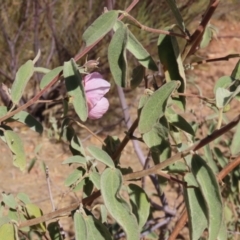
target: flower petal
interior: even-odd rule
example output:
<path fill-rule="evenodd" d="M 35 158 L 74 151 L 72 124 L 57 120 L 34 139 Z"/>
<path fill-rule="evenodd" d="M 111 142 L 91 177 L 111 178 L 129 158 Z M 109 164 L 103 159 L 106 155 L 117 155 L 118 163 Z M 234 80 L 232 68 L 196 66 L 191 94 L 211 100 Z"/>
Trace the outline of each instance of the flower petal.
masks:
<path fill-rule="evenodd" d="M 92 72 L 94 73 L 91 73 L 85 76 L 84 79 L 84 83 L 87 84 L 85 83 L 92 79 L 96 78 L 101 79 L 103 79 L 103 77 L 100 73 L 96 72 Z"/>
<path fill-rule="evenodd" d="M 90 109 L 89 110 L 88 117 L 91 119 L 98 119 L 102 117 L 104 113 L 108 110 L 109 106 L 109 103 L 107 99 L 103 97 L 100 101 L 98 101 L 94 107 Z"/>

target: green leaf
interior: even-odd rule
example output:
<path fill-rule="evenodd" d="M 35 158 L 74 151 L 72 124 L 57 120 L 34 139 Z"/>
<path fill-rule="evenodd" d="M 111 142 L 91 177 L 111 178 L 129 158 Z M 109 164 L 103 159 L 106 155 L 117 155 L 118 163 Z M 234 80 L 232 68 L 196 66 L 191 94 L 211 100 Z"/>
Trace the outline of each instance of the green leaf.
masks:
<path fill-rule="evenodd" d="M 165 160 L 170 157 L 171 153 L 171 148 L 168 137 L 168 130 L 163 124 L 159 123 L 157 123 L 150 131 L 142 135 L 143 140 L 150 149 L 152 158 L 153 158 L 154 164 L 157 164 Z"/>
<path fill-rule="evenodd" d="M 177 87 L 178 86 L 178 82 L 176 81 L 172 81 L 167 83 L 160 88 L 150 96 L 145 105 L 144 105 L 140 115 L 139 124 L 139 129 L 140 133 L 145 133 L 150 131 L 159 119 L 163 116 L 165 111 L 166 105 L 168 99 L 172 93 Z"/>
<path fill-rule="evenodd" d="M 235 156 L 239 154 L 240 152 L 240 123 L 238 123 L 237 127 L 234 134 L 230 148 L 231 152 L 232 155 Z"/>
<path fill-rule="evenodd" d="M 5 240 L 16 240 L 19 238 L 16 238 L 16 234 L 14 225 L 10 223 L 5 223 L 7 224 L 3 224 L 0 228 L 0 239 Z"/>
<path fill-rule="evenodd" d="M 179 10 L 176 4 L 176 1 L 174 0 L 167 0 L 167 2 L 169 6 L 172 11 L 177 22 L 179 27 L 181 28 L 184 33 L 185 31 L 185 25 L 183 19 Z"/>
<path fill-rule="evenodd" d="M 85 156 L 85 151 L 80 140 L 77 136 L 76 133 L 72 138 L 70 144 L 71 147 L 77 151 L 83 156 Z"/>
<path fill-rule="evenodd" d="M 101 215 L 101 222 L 104 223 L 104 222 L 107 223 L 107 210 L 105 206 L 106 205 L 101 205 L 100 209 L 101 213 L 100 217 Z"/>
<path fill-rule="evenodd" d="M 176 39 L 176 38 L 177 37 L 160 34 L 162 35 L 159 35 L 158 44 L 158 52 L 159 58 L 165 70 L 165 74 L 167 82 L 171 81 L 172 80 L 179 80 L 181 83 L 180 88 L 179 86 L 178 91 L 179 93 L 183 93 L 185 92 L 186 82 L 186 78 L 183 65 L 179 48 L 178 43 Z M 182 109 L 186 108 L 185 107 L 186 102 L 185 97 L 181 96 L 173 98 L 175 104 Z M 171 31 L 173 31 L 170 29 L 166 29 Z"/>
<path fill-rule="evenodd" d="M 37 132 L 41 134 L 43 132 L 43 128 L 40 122 L 36 120 L 33 116 L 28 113 L 24 111 L 22 111 L 18 113 L 13 116 L 12 119 L 13 119 L 26 125 L 32 130 Z"/>
<path fill-rule="evenodd" d="M 92 156 L 99 161 L 112 168 L 115 168 L 114 162 L 113 161 L 109 155 L 104 151 L 94 146 L 91 146 L 87 147 L 87 149 Z"/>
<path fill-rule="evenodd" d="M 12 222 L 16 221 L 14 222 L 22 222 L 27 221 L 27 219 L 22 212 L 14 210 L 15 209 L 9 209 L 8 214 L 8 216 L 11 220 Z M 20 228 L 21 231 L 28 232 L 30 231 L 30 227 L 29 226 L 25 226 L 27 227 Z"/>
<path fill-rule="evenodd" d="M 121 172 L 117 169 L 112 168 L 108 168 L 104 170 L 101 176 L 101 191 L 104 203 L 108 211 L 123 229 L 126 234 L 126 238 L 130 240 L 140 240 L 140 233 L 136 218 L 132 212 L 130 207 L 128 203 L 122 198 L 119 192 L 122 185 L 122 177 Z"/>
<path fill-rule="evenodd" d="M 70 174 L 68 176 L 64 182 L 65 186 L 70 186 L 76 182 L 76 181 L 82 177 L 84 172 L 83 169 L 80 168 L 79 170 L 78 168 L 76 169 Z"/>
<path fill-rule="evenodd" d="M 12 121 L 14 120 L 22 123 L 26 125 L 31 129 L 41 134 L 43 132 L 43 128 L 40 122 L 36 120 L 33 116 L 28 113 L 24 111 L 22 111 L 16 114 L 12 117 L 8 119 L 8 121 Z M 0 106 L 0 117 L 2 117 L 6 115 L 8 111 L 6 106 Z"/>
<path fill-rule="evenodd" d="M 8 111 L 6 106 L 0 106 L 0 118 L 6 115 Z"/>
<path fill-rule="evenodd" d="M 14 82 L 12 86 L 11 91 L 12 102 L 17 105 L 22 96 L 26 86 L 28 82 L 32 76 L 34 72 L 34 65 L 32 60 L 28 60 L 27 62 L 20 67 L 16 74 L 16 76 Z"/>
<path fill-rule="evenodd" d="M 61 66 L 57 67 L 45 74 L 40 83 L 40 89 L 42 89 L 50 83 L 54 78 L 58 76 L 63 69 L 63 68 L 64 67 Z"/>
<path fill-rule="evenodd" d="M 63 240 L 62 237 L 60 226 L 58 221 L 53 222 L 49 223 L 47 227 L 51 240 Z"/>
<path fill-rule="evenodd" d="M 118 11 L 111 10 L 103 14 L 92 23 L 86 30 L 83 34 L 82 38 L 83 40 L 86 44 L 87 47 L 103 37 L 104 36 L 112 29 L 114 25 L 117 20 L 118 16 Z"/>
<path fill-rule="evenodd" d="M 133 54 L 133 55 L 138 61 L 141 65 L 153 71 L 158 71 L 158 68 L 156 64 L 151 56 L 148 52 L 137 39 L 129 29 L 127 29 L 128 33 L 127 50 Z M 115 32 L 118 28 L 123 27 L 124 23 L 118 20 L 114 26 L 114 30 Z"/>
<path fill-rule="evenodd" d="M 122 27 L 119 27 L 113 36 L 108 48 L 108 56 L 109 66 L 115 82 L 118 86 L 125 87 L 129 87 L 129 83 L 125 82 L 127 81 L 127 68 L 126 51 L 126 47 L 128 36 L 127 26 L 123 25 Z"/>
<path fill-rule="evenodd" d="M 189 223 L 190 239 L 194 240 L 198 240 L 201 236 L 203 232 L 207 227 L 208 224 L 206 214 L 207 216 L 207 208 L 202 194 L 198 187 L 194 187 L 196 186 L 196 181 L 192 173 L 187 173 L 184 178 L 184 180 L 187 184 L 187 188 L 184 188 L 184 197 L 188 214 Z"/>
<path fill-rule="evenodd" d="M 142 81 L 144 77 L 145 73 L 145 68 L 143 66 L 139 65 L 138 66 L 134 68 L 132 74 L 130 82 L 131 86 L 131 89 L 133 89 L 137 87 Z"/>
<path fill-rule="evenodd" d="M 219 109 L 224 107 L 225 106 L 226 106 L 230 99 L 232 95 L 232 94 L 233 93 L 228 90 L 224 88 L 217 88 L 216 93 L 216 105 Z"/>
<path fill-rule="evenodd" d="M 224 155 L 219 148 L 215 147 L 213 148 L 213 152 L 217 161 L 221 167 L 222 168 L 223 168 L 228 164 L 228 160 L 225 156 L 224 158 Z"/>
<path fill-rule="evenodd" d="M 94 216 L 89 215 L 85 217 L 85 222 L 87 226 L 88 236 L 87 240 L 112 240 L 111 236 L 107 228 L 98 220 L 93 217 Z"/>
<path fill-rule="evenodd" d="M 25 210 L 26 218 L 29 219 L 37 218 L 43 216 L 43 212 L 42 211 L 37 205 L 30 203 L 25 205 Z M 46 224 L 47 223 L 44 222 L 40 223 L 36 225 L 34 225 L 34 228 L 38 231 L 42 232 L 46 232 Z"/>
<path fill-rule="evenodd" d="M 204 31 L 204 33 L 200 44 L 200 48 L 204 48 L 207 47 L 212 39 L 213 35 L 213 31 L 211 25 L 207 25 Z"/>
<path fill-rule="evenodd" d="M 208 212 L 207 211 L 208 226 L 209 236 L 209 240 L 215 240 L 217 237 L 220 230 L 222 224 L 223 210 L 223 206 L 220 192 L 217 180 L 214 174 L 211 169 L 203 159 L 199 156 L 195 154 L 192 159 L 192 172 L 196 179 L 206 204 Z"/>
<path fill-rule="evenodd" d="M 142 188 L 137 185 L 133 184 L 129 184 L 128 186 L 129 190 L 128 193 L 129 191 L 130 202 L 132 206 L 132 210 L 136 217 L 137 217 L 139 228 L 141 230 L 145 224 L 147 220 L 150 213 L 150 204 L 147 196 L 145 192 Z"/>
<path fill-rule="evenodd" d="M 84 240 L 82 239 L 86 240 L 88 239 L 88 235 L 87 226 L 85 221 L 82 215 L 79 211 L 78 209 L 74 214 L 74 224 L 75 236 L 76 240 Z"/>
<path fill-rule="evenodd" d="M 20 192 L 19 194 L 18 192 L 17 198 L 25 204 L 27 204 L 31 202 L 29 196 L 27 194 Z"/>
<path fill-rule="evenodd" d="M 85 91 L 83 86 L 82 79 L 75 62 L 74 59 L 69 60 L 71 61 L 65 62 L 64 61 L 63 73 L 65 81 L 66 88 L 69 95 L 73 98 L 72 101 L 75 111 L 82 121 L 86 121 L 86 120 L 88 116 L 88 109 L 86 100 Z"/>
<path fill-rule="evenodd" d="M 235 66 L 234 69 L 231 74 L 231 77 L 236 80 L 240 80 L 240 59 Z"/>
<path fill-rule="evenodd" d="M 11 194 L 7 194 L 3 192 L 2 195 L 2 199 L 3 197 L 2 201 L 9 207 L 13 209 L 16 209 L 17 207 L 17 203 L 13 195 Z"/>
<path fill-rule="evenodd" d="M 46 74 L 51 71 L 50 69 L 42 67 L 34 67 L 34 72 L 36 72 Z"/>
<path fill-rule="evenodd" d="M 215 175 L 216 174 L 219 172 L 218 169 L 217 165 L 213 158 L 211 148 L 210 150 L 210 145 L 208 144 L 204 146 L 204 154 L 206 161 L 211 168 Z"/>
<path fill-rule="evenodd" d="M 98 172 L 92 171 L 89 176 L 90 180 L 93 182 L 95 187 L 99 190 L 100 188 L 100 174 Z"/>
<path fill-rule="evenodd" d="M 216 90 L 219 88 L 226 88 L 230 86 L 233 80 L 232 79 L 230 76 L 223 76 L 219 78 L 216 83 L 214 87 L 214 92 L 216 95 Z"/>
<path fill-rule="evenodd" d="M 167 108 L 166 113 L 166 117 L 169 122 L 176 127 L 181 130 L 193 136 L 195 135 L 194 131 L 189 123 L 182 117 L 176 113 L 170 108 Z"/>
<path fill-rule="evenodd" d="M 13 131 L 9 130 L 5 130 L 4 132 L 4 136 L 7 144 L 13 154 L 13 165 L 17 167 L 22 171 L 25 169 L 26 165 L 26 158 L 22 141 L 18 135 Z"/>
<path fill-rule="evenodd" d="M 64 164 L 69 164 L 74 163 L 81 164 L 85 166 L 86 166 L 87 161 L 86 158 L 78 155 L 74 156 L 72 156 L 67 159 L 63 162 L 61 163 Z"/>

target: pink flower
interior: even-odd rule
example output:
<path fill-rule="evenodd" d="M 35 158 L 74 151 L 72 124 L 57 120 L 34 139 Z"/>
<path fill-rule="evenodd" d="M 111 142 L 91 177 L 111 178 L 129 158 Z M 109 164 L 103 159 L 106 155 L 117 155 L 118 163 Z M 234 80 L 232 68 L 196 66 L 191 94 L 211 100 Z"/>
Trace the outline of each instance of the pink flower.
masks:
<path fill-rule="evenodd" d="M 101 74 L 97 72 L 92 72 L 94 73 L 89 74 L 84 77 L 84 84 L 87 101 L 88 107 L 88 117 L 91 119 L 98 119 L 102 117 L 104 113 L 108 110 L 109 106 L 108 100 L 103 96 L 109 91 L 110 87 L 110 83 L 103 79 L 103 78 Z"/>

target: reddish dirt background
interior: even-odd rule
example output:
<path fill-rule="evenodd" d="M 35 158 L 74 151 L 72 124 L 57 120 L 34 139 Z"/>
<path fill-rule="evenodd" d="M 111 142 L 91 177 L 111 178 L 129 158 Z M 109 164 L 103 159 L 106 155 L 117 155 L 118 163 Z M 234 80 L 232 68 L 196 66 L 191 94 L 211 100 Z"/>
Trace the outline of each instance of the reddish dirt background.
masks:
<path fill-rule="evenodd" d="M 14 129 L 20 135 L 24 142 L 25 149 L 29 164 L 32 158 L 37 158 L 36 163 L 30 173 L 22 173 L 12 165 L 12 158 L 10 152 L 2 141 L 0 141 L 1 156 L 0 167 L 1 171 L 0 180 L 0 190 L 9 193 L 16 194 L 19 192 L 23 192 L 29 195 L 33 203 L 39 204 L 45 214 L 52 211 L 47 187 L 46 178 L 42 166 L 42 161 L 48 166 L 49 170 L 54 201 L 58 209 L 67 206 L 68 204 L 77 200 L 77 196 L 70 192 L 64 185 L 64 181 L 68 174 L 72 171 L 73 167 L 69 167 L 61 164 L 70 154 L 67 146 L 60 143 L 56 143 L 56 140 L 48 140 L 46 132 L 42 137 L 20 125 L 15 124 Z M 216 20 L 211 23 L 219 29 L 218 38 L 214 39 L 206 49 L 201 50 L 199 54 L 205 58 L 215 58 L 225 56 L 232 53 L 240 53 L 240 23 L 232 21 L 232 22 Z M 194 70 L 188 72 L 188 78 L 194 81 L 202 90 L 202 95 L 206 97 L 213 97 L 213 87 L 218 78 L 225 75 L 230 75 L 238 59 L 237 58 L 224 62 L 217 62 L 209 64 L 204 64 L 196 66 Z M 187 104 L 187 110 L 184 116 L 191 118 L 190 110 L 193 109 L 196 119 L 206 118 L 212 111 L 195 99 L 188 99 Z M 132 166 L 136 171 L 142 168 L 135 154 L 130 142 L 123 152 L 121 159 L 123 166 Z M 170 208 L 175 208 L 176 204 L 182 201 L 182 197 L 178 198 L 179 185 L 174 185 L 165 189 Z M 119 136 L 121 140 L 124 136 L 123 132 L 124 123 L 120 123 L 112 129 L 100 133 L 99 136 L 103 138 L 108 134 Z M 90 136 L 85 130 L 79 130 L 80 138 L 85 139 L 82 143 L 86 146 L 90 144 L 99 144 L 95 138 Z M 128 103 L 130 107 L 130 111 L 136 113 L 136 107 L 137 101 L 135 93 L 126 93 Z M 233 100 L 232 109 L 227 115 L 230 120 L 240 113 L 239 103 Z M 70 218 L 62 218 L 61 222 L 65 230 L 71 232 L 72 226 Z M 148 178 L 146 180 L 146 192 L 151 193 L 153 188 Z M 102 127 L 93 122 L 93 125 L 87 124 L 93 131 L 98 130 Z M 195 87 L 188 85 L 187 93 L 197 93 Z M 174 220 L 170 225 L 171 230 L 174 226 L 174 223 L 178 218 L 182 208 L 180 208 L 177 215 Z M 187 228 L 185 228 L 182 233 L 188 239 Z M 141 145 L 145 154 L 147 150 L 145 146 Z M 103 123 L 110 124 L 109 120 L 104 120 Z M 70 234 L 67 239 L 72 238 Z M 37 147 L 40 150 L 36 153 Z M 138 89 L 138 92 L 143 91 Z"/>

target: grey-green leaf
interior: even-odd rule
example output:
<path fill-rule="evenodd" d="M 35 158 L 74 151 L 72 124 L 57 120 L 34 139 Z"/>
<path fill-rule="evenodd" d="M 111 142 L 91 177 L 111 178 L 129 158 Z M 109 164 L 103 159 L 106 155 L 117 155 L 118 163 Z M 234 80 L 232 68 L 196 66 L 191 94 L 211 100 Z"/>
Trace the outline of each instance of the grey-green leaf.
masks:
<path fill-rule="evenodd" d="M 126 52 L 126 48 L 128 36 L 127 26 L 123 25 L 122 27 L 119 27 L 113 36 L 108 48 L 108 56 L 109 66 L 115 82 L 118 86 L 125 87 L 130 87 L 130 85 L 127 81 L 127 67 Z"/>
<path fill-rule="evenodd" d="M 184 188 L 185 201 L 188 214 L 190 233 L 190 238 L 193 240 L 198 240 L 201 236 L 203 232 L 207 227 L 208 224 L 206 214 L 207 216 L 207 210 L 205 202 L 202 194 L 199 188 L 195 187 L 196 183 L 194 177 L 191 173 L 187 173 L 184 178 L 184 181 L 187 182 L 187 186 L 188 187 Z"/>
<path fill-rule="evenodd" d="M 72 156 L 67 159 L 63 162 L 61 163 L 64 164 L 70 164 L 74 163 L 81 164 L 85 166 L 86 166 L 87 161 L 86 158 L 78 155 L 74 155 L 76 156 Z"/>
<path fill-rule="evenodd" d="M 232 155 L 235 156 L 240 153 L 240 123 L 238 123 L 237 127 L 234 134 L 230 148 L 231 152 Z"/>
<path fill-rule="evenodd" d="M 150 211 L 150 204 L 147 196 L 145 192 L 142 188 L 137 185 L 133 184 L 129 184 L 128 186 L 129 190 L 128 193 L 129 191 L 130 202 L 132 206 L 132 210 L 137 218 L 140 231 L 145 224 L 148 218 Z"/>
<path fill-rule="evenodd" d="M 17 203 L 13 195 L 11 194 L 2 193 L 2 201 L 9 207 L 13 209 L 16 209 L 17 205 Z"/>
<path fill-rule="evenodd" d="M 95 187 L 99 190 L 100 188 L 100 174 L 98 172 L 94 171 L 92 171 L 89 176 L 90 179 L 93 183 Z"/>
<path fill-rule="evenodd" d="M 108 168 L 104 170 L 101 176 L 101 191 L 104 203 L 109 212 L 117 222 L 121 225 L 123 229 L 126 234 L 126 238 L 130 240 L 140 240 L 140 233 L 138 224 L 135 215 L 133 214 L 129 205 L 120 195 L 119 192 L 122 185 L 122 177 L 121 172 L 117 169 L 112 168 Z"/>
<path fill-rule="evenodd" d="M 7 144 L 13 154 L 13 165 L 17 167 L 22 171 L 25 169 L 26 165 L 26 158 L 22 141 L 18 135 L 13 131 L 9 130 L 5 130 L 4 132 L 4 136 Z"/>
<path fill-rule="evenodd" d="M 16 234 L 15 230 L 16 230 L 13 224 L 11 223 L 5 223 L 7 224 L 3 224 L 0 228 L 0 239 L 5 240 L 17 240 L 16 238 Z"/>
<path fill-rule="evenodd" d="M 130 82 L 131 86 L 131 89 L 133 89 L 137 87 L 142 81 L 144 77 L 145 73 L 145 69 L 142 65 L 138 65 L 138 66 L 134 68 L 132 74 Z"/>
<path fill-rule="evenodd" d="M 86 46 L 88 46 L 92 44 L 96 41 L 100 39 L 105 35 L 112 29 L 114 25 L 117 20 L 118 16 L 118 11 L 111 10 L 103 14 L 92 23 L 86 30 L 83 34 L 82 38 L 83 40 L 86 44 Z"/>
<path fill-rule="evenodd" d="M 190 135 L 194 136 L 194 131 L 188 121 L 184 119 L 184 118 L 173 111 L 172 109 L 168 108 L 167 107 L 166 116 L 169 122 L 179 129 L 180 129 L 185 132 L 190 134 Z"/>
<path fill-rule="evenodd" d="M 20 67 L 16 74 L 16 76 L 13 84 L 11 90 L 11 95 L 13 103 L 17 105 L 22 96 L 26 86 L 28 82 L 32 76 L 34 72 L 34 65 L 32 60 L 28 60 L 27 62 Z"/>
<path fill-rule="evenodd" d="M 167 0 L 167 2 L 169 6 L 172 11 L 175 18 L 177 22 L 179 27 L 181 28 L 184 33 L 185 31 L 185 25 L 182 17 L 180 12 L 178 8 L 175 0 Z"/>
<path fill-rule="evenodd" d="M 229 101 L 230 97 L 231 99 L 232 94 L 233 93 L 228 90 L 224 88 L 217 88 L 216 93 L 216 105 L 219 109 L 224 107 Z"/>
<path fill-rule="evenodd" d="M 87 240 L 112 240 L 111 236 L 107 228 L 98 220 L 92 216 L 91 215 L 87 215 L 85 219 L 85 222 L 87 226 L 88 236 Z"/>
<path fill-rule="evenodd" d="M 75 183 L 77 183 L 75 182 L 83 176 L 83 170 L 81 169 L 75 169 L 72 173 L 68 175 L 68 176 L 64 182 L 65 186 L 70 186 Z"/>
<path fill-rule="evenodd" d="M 151 56 L 148 52 L 137 39 L 128 28 L 128 37 L 127 46 L 127 50 L 130 51 L 139 62 L 141 65 L 153 71 L 158 71 L 158 68 L 156 64 Z M 123 26 L 124 24 L 123 22 L 119 21 L 118 20 L 114 26 L 114 30 L 115 32 L 118 28 Z"/>
<path fill-rule="evenodd" d="M 59 73 L 64 69 L 62 68 L 64 67 L 60 66 L 58 67 L 57 67 L 45 74 L 40 83 L 40 89 L 42 89 L 50 83 L 53 79 L 59 75 Z"/>
<path fill-rule="evenodd" d="M 226 88 L 230 86 L 232 82 L 232 78 L 229 76 L 223 76 L 219 78 L 216 83 L 214 87 L 214 92 L 216 95 L 216 90 L 219 88 Z"/>
<path fill-rule="evenodd" d="M 91 154 L 91 155 L 99 161 L 112 168 L 116 167 L 115 166 L 113 161 L 111 157 L 104 151 L 92 145 L 92 146 L 87 147 L 87 149 Z"/>
<path fill-rule="evenodd" d="M 81 213 L 80 213 L 78 209 L 74 214 L 74 224 L 75 236 L 76 240 L 83 240 L 83 239 L 87 240 L 88 238 L 87 226 L 84 218 Z"/>
<path fill-rule="evenodd" d="M 165 111 L 166 105 L 168 99 L 172 93 L 177 87 L 179 82 L 175 81 L 170 81 L 164 85 L 151 95 L 149 99 L 148 99 L 141 112 L 139 122 L 139 130 L 141 133 L 145 133 L 151 130 L 158 120 L 163 116 Z"/>
<path fill-rule="evenodd" d="M 211 169 L 203 159 L 199 156 L 195 154 L 192 159 L 192 172 L 196 179 L 206 204 L 207 208 L 208 229 L 209 233 L 209 240 L 215 240 L 217 237 L 220 230 L 222 224 L 223 210 L 223 206 L 220 191 L 216 177 Z"/>
<path fill-rule="evenodd" d="M 177 37 L 165 35 L 160 34 L 158 41 L 158 53 L 161 63 L 164 66 L 166 78 L 167 81 L 174 80 L 179 80 L 181 83 L 180 87 L 178 88 L 178 92 L 183 93 L 185 92 L 186 84 L 186 78 L 181 56 L 178 42 L 176 38 Z M 177 104 L 180 108 L 184 109 L 185 107 L 185 97 L 181 96 L 180 97 L 176 97 L 173 99 L 175 104 Z M 174 29 L 166 29 L 171 31 Z"/>
<path fill-rule="evenodd" d="M 65 81 L 66 88 L 69 95 L 73 98 L 72 101 L 75 111 L 82 121 L 86 121 L 86 120 L 88 116 L 88 109 L 86 100 L 85 91 L 83 85 L 81 76 L 78 70 L 77 65 L 74 60 L 74 59 L 69 60 L 71 61 L 65 62 L 64 61 L 63 73 Z"/>
<path fill-rule="evenodd" d="M 154 164 L 157 164 L 165 160 L 170 157 L 171 153 L 171 147 L 168 138 L 168 134 L 167 130 L 164 126 L 163 124 L 157 123 L 149 132 L 145 133 L 144 133 L 142 137 L 147 146 L 150 148 L 152 159 L 153 157 Z"/>
<path fill-rule="evenodd" d="M 12 119 L 13 119 L 26 125 L 32 130 L 37 132 L 41 134 L 43 132 L 43 128 L 42 124 L 38 121 L 31 115 L 28 112 L 22 111 L 18 113 L 13 116 Z"/>

